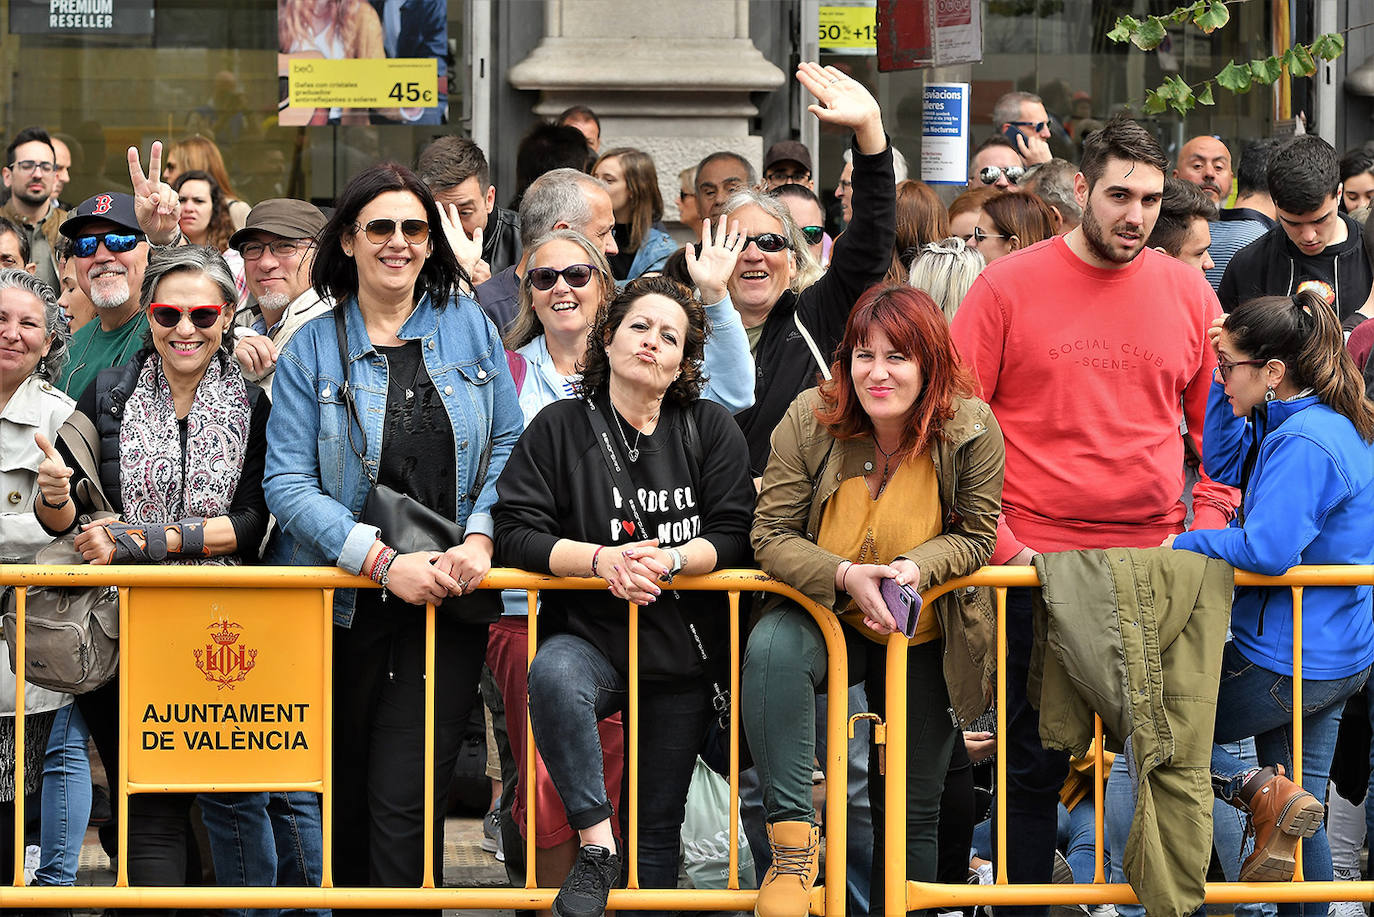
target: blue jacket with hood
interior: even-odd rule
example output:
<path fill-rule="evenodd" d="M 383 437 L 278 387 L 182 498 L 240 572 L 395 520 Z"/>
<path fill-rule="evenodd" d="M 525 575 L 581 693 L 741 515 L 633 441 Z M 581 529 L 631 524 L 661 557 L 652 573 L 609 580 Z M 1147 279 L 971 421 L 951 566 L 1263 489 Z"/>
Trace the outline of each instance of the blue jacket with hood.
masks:
<path fill-rule="evenodd" d="M 1298 564 L 1374 564 L 1371 522 L 1374 518 L 1374 447 L 1362 439 L 1349 419 L 1309 394 L 1256 407 L 1253 421 L 1235 417 L 1222 385 L 1213 381 L 1204 429 L 1204 465 L 1215 481 L 1243 488 L 1243 507 L 1227 529 L 1187 532 L 1176 537 L 1174 547 L 1220 558 L 1240 569 L 1275 576 Z M 1303 678 L 1336 679 L 1359 673 L 1374 661 L 1374 586 L 1310 587 L 1303 591 Z M 1292 676 L 1292 592 L 1286 587 L 1243 587 L 1236 589 L 1231 622 L 1233 640 L 1244 657 L 1263 668 Z"/>

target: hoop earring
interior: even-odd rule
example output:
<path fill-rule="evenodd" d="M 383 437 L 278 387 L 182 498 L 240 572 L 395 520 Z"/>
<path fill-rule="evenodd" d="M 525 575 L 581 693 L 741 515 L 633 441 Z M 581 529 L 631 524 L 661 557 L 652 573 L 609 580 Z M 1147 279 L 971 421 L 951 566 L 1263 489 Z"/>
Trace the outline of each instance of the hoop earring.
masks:
<path fill-rule="evenodd" d="M 1264 400 L 1266 403 L 1271 402 L 1275 400 L 1276 396 L 1275 390 L 1272 388 L 1268 388 L 1265 393 Z"/>

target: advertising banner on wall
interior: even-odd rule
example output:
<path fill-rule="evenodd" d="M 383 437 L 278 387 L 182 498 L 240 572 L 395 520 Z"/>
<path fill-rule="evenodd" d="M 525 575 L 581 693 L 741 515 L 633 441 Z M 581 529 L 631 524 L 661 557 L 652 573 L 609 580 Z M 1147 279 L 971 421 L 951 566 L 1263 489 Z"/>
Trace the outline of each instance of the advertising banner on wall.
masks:
<path fill-rule="evenodd" d="M 956 65 L 982 61 L 981 0 L 878 0 L 876 14 L 877 38 L 876 45 L 880 72 Z"/>
<path fill-rule="evenodd" d="M 67 35 L 80 36 L 105 35 L 150 35 L 153 31 L 153 0 L 12 0 L 9 4 L 9 32 L 16 34 Z"/>
<path fill-rule="evenodd" d="M 442 124 L 447 117 L 447 4 L 442 0 L 374 0 L 370 3 L 329 5 L 326 9 L 340 11 L 322 19 L 316 12 L 321 6 L 312 0 L 278 0 L 278 27 L 279 125 L 286 126 L 372 124 Z"/>
<path fill-rule="evenodd" d="M 929 184 L 948 184 L 965 185 L 967 178 L 970 85 L 966 83 L 928 83 L 923 89 L 922 143 L 921 148 L 921 180 Z"/>

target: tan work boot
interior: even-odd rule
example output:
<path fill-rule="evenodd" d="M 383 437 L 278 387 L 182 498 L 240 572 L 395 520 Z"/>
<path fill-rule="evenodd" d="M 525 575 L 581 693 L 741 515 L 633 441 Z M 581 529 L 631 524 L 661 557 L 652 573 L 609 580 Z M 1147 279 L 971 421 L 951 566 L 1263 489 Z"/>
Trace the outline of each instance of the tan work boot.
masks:
<path fill-rule="evenodd" d="M 755 917 L 804 917 L 808 913 L 811 890 L 818 875 L 819 863 L 819 827 L 803 821 L 770 823 L 766 827 L 772 855 L 772 864 L 768 870 L 760 887 L 754 911 Z"/>
<path fill-rule="evenodd" d="M 1295 850 L 1299 838 L 1310 838 L 1322 824 L 1325 810 L 1322 802 L 1286 777 L 1283 766 L 1262 769 L 1242 792 L 1242 800 L 1251 820 L 1246 831 L 1254 835 L 1254 851 L 1243 863 L 1239 877 L 1242 882 L 1290 882 L 1296 869 Z"/>

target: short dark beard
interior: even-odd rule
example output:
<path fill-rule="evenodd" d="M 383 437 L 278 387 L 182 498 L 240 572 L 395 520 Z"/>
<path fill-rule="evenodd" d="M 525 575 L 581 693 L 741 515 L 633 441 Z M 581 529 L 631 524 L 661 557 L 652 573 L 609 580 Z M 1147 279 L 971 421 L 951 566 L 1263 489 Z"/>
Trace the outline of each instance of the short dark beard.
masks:
<path fill-rule="evenodd" d="M 46 203 L 51 199 L 51 195 L 46 193 L 40 193 L 37 197 L 31 196 L 28 192 L 26 187 L 12 188 L 11 191 L 13 196 L 17 199 L 32 207 L 39 207 Z"/>
<path fill-rule="evenodd" d="M 1090 250 L 1102 260 L 1118 264 L 1127 264 L 1134 260 L 1145 248 L 1143 244 L 1127 257 L 1123 258 L 1113 250 L 1102 229 L 1101 225 L 1097 220 L 1089 200 L 1089 206 L 1084 208 L 1081 225 L 1083 238 Z"/>

